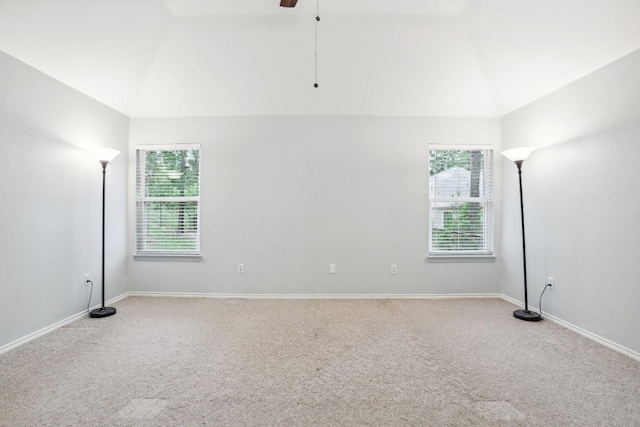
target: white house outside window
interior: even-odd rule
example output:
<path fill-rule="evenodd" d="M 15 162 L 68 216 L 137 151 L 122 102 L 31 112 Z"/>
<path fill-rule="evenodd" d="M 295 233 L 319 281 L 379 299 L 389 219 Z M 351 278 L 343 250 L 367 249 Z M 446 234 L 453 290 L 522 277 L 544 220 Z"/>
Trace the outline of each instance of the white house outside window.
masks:
<path fill-rule="evenodd" d="M 136 255 L 199 255 L 200 251 L 200 145 L 179 144 L 177 145 L 139 146 L 136 153 Z"/>
<path fill-rule="evenodd" d="M 429 210 L 430 218 L 429 255 L 493 255 L 493 150 L 483 147 L 449 146 L 447 147 L 431 147 L 429 151 Z"/>

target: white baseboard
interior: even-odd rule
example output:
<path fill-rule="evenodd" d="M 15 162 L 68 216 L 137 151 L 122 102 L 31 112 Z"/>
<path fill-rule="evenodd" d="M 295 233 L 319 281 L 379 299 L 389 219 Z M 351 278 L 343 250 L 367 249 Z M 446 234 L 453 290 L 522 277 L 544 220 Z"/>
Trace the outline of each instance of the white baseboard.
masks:
<path fill-rule="evenodd" d="M 205 298 L 248 299 L 450 299 L 473 298 L 500 298 L 502 294 L 494 293 L 451 294 L 244 294 L 210 293 L 192 293 L 170 292 L 130 292 L 128 296 L 159 297 Z"/>
<path fill-rule="evenodd" d="M 555 323 L 598 343 L 633 359 L 640 361 L 640 353 L 634 351 L 598 335 L 565 321 L 542 310 L 543 317 L 550 320 Z M 523 303 L 515 299 L 501 293 L 501 298 L 519 307 L 524 307 Z M 529 310 L 540 314 L 540 310 L 533 307 L 529 307 Z"/>
<path fill-rule="evenodd" d="M 16 348 L 66 325 L 79 319 L 86 316 L 87 316 L 88 311 L 83 309 L 83 311 L 30 334 L 0 347 L 0 355 Z M 113 304 L 129 296 L 129 293 L 124 293 L 105 302 L 106 305 Z M 88 309 L 91 310 L 100 307 L 102 304 L 98 304 Z"/>

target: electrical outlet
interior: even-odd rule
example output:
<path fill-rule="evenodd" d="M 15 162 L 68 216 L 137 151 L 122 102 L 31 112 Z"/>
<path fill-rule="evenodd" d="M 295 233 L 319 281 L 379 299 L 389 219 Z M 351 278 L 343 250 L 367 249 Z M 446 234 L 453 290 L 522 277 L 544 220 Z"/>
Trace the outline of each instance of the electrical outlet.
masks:
<path fill-rule="evenodd" d="M 396 264 L 392 264 L 391 267 L 391 271 L 389 272 L 393 275 L 397 274 L 397 266 Z"/>
<path fill-rule="evenodd" d="M 84 276 L 83 285 L 88 285 L 91 279 L 90 278 L 90 273 L 85 273 Z"/>
<path fill-rule="evenodd" d="M 244 272 L 244 264 L 239 263 L 237 268 L 237 272 L 241 274 L 245 273 Z"/>
<path fill-rule="evenodd" d="M 336 274 L 336 265 L 334 264 L 329 264 L 329 273 L 332 274 Z"/>
<path fill-rule="evenodd" d="M 551 285 L 550 288 L 552 290 L 554 290 L 556 287 L 554 282 L 554 278 L 552 277 L 548 277 L 547 280 L 547 284 Z"/>

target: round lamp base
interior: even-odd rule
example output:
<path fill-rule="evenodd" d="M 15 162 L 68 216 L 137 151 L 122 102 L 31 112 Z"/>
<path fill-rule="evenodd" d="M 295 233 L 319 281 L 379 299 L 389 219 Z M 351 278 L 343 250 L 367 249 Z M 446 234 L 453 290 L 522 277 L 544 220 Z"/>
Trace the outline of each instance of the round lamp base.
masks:
<path fill-rule="evenodd" d="M 116 309 L 112 307 L 105 307 L 101 308 L 95 309 L 90 312 L 90 317 L 93 318 L 101 318 L 110 316 L 115 314 L 116 313 Z"/>
<path fill-rule="evenodd" d="M 513 312 L 514 317 L 515 317 L 522 320 L 529 321 L 538 321 L 542 320 L 542 316 L 540 314 L 526 310 L 517 310 Z"/>

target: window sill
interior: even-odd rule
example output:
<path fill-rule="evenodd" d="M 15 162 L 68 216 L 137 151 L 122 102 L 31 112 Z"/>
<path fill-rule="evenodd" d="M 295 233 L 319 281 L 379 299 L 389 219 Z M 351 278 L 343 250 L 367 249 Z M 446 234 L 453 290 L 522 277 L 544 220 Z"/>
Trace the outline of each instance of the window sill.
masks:
<path fill-rule="evenodd" d="M 198 254 L 174 254 L 168 253 L 164 254 L 158 253 L 156 254 L 133 254 L 133 259 L 136 261 L 175 261 L 194 262 L 198 262 L 202 260 L 202 255 Z"/>
<path fill-rule="evenodd" d="M 427 257 L 428 262 L 439 263 L 467 262 L 495 262 L 496 256 L 491 254 L 481 254 L 477 255 L 465 254 L 456 255 L 452 254 L 429 254 Z"/>

